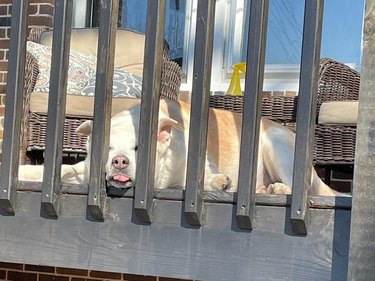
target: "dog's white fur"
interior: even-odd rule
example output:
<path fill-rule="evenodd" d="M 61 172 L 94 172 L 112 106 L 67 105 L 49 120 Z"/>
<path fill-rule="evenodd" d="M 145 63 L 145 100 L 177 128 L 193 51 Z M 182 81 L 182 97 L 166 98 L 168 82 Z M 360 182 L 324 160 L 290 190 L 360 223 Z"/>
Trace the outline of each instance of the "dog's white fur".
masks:
<path fill-rule="evenodd" d="M 162 100 L 160 104 L 159 121 L 157 136 L 157 146 L 155 174 L 155 188 L 164 188 L 181 187 L 185 185 L 189 130 L 190 108 L 188 104 Z M 227 111 L 210 109 L 205 174 L 205 190 L 223 190 L 236 191 L 238 178 L 239 154 L 241 127 L 241 115 Z M 281 194 L 291 194 L 294 153 L 295 134 L 273 121 L 262 118 L 260 126 L 260 133 L 256 190 L 258 193 Z M 108 160 L 105 168 L 108 185 L 123 188 L 136 179 L 136 164 L 138 141 L 140 106 L 136 105 L 128 111 L 124 111 L 114 116 L 111 120 L 110 146 Z M 62 165 L 62 183 L 87 183 L 89 178 L 90 154 L 90 136 L 92 128 L 92 121 L 86 121 L 78 128 L 77 132 L 88 136 L 88 157 L 76 165 Z M 313 169 L 312 180 L 312 195 L 338 195 L 335 191 L 325 185 Z M 40 166 L 20 166 L 19 175 L 19 180 L 31 180 L 42 181 Z"/>

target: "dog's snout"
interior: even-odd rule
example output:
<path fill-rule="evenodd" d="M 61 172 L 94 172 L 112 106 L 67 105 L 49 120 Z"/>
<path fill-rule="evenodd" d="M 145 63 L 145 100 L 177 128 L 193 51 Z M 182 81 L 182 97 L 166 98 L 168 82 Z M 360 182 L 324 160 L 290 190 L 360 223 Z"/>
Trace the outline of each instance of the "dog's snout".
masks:
<path fill-rule="evenodd" d="M 115 156 L 112 160 L 112 164 L 115 168 L 120 169 L 124 169 L 129 163 L 129 158 L 124 155 L 117 155 L 119 156 Z"/>

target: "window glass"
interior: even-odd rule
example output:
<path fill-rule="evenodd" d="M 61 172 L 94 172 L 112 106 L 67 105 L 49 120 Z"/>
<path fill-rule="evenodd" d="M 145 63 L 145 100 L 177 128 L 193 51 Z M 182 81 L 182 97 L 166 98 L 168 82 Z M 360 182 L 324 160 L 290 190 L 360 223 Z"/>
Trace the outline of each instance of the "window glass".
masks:
<path fill-rule="evenodd" d="M 302 39 L 304 5 L 304 1 L 286 0 L 281 1 L 279 0 L 270 0 L 269 17 L 267 38 L 266 59 L 266 64 L 298 64 L 300 60 Z"/>
<path fill-rule="evenodd" d="M 321 57 L 329 57 L 347 63 L 351 63 L 357 66 L 360 64 L 361 44 L 361 39 L 363 16 L 364 4 L 364 0 L 324 0 L 323 24 L 321 52 Z M 302 39 L 304 10 L 304 1 L 288 0 L 270 0 L 266 55 L 266 64 L 300 64 Z M 245 49 L 243 49 L 241 59 L 246 58 Z M 247 3 L 247 13 L 249 13 L 249 3 Z M 246 25 L 245 30 L 248 30 Z"/>
<path fill-rule="evenodd" d="M 361 46 L 362 31 L 364 7 L 364 0 L 325 0 L 323 23 L 322 44 L 321 53 L 322 57 L 328 57 L 347 63 L 352 63 L 358 67 L 360 66 Z"/>
<path fill-rule="evenodd" d="M 186 0 L 168 0 L 167 3 L 165 27 L 165 38 L 169 45 L 171 58 L 177 61 L 181 61 L 183 56 L 184 33 L 185 27 L 185 14 Z M 121 11 L 121 17 L 120 26 L 144 33 L 146 28 L 147 4 L 147 0 L 122 0 Z"/>
<path fill-rule="evenodd" d="M 301 55 L 304 9 L 304 2 L 310 0 L 269 0 L 270 4 L 266 52 L 265 89 L 298 90 L 299 66 Z M 247 50 L 246 46 L 249 17 L 250 0 L 216 0 L 216 7 L 214 41 L 213 63 L 211 85 L 211 90 L 225 90 L 232 74 L 232 65 L 245 60 Z M 361 40 L 364 4 L 364 0 L 325 0 L 324 5 L 321 56 L 331 58 L 349 64 L 359 70 L 361 50 Z M 169 44 L 171 58 L 176 61 L 182 66 L 183 74 L 183 90 L 191 89 L 194 52 L 195 25 L 198 0 L 167 0 L 167 5 L 165 25 L 165 38 Z M 147 0 L 120 0 L 120 9 L 121 17 L 119 23 L 123 27 L 145 33 L 147 13 Z M 95 9 L 92 17 L 95 18 Z"/>

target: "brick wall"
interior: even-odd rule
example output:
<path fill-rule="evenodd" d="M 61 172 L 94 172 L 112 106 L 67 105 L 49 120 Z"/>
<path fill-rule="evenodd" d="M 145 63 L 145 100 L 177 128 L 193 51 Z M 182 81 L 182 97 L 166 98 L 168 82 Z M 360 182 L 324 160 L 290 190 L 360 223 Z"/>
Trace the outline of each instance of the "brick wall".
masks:
<path fill-rule="evenodd" d="M 0 262 L 0 280 L 19 281 L 99 281 L 103 280 L 110 281 L 178 281 L 183 279 L 166 278 L 162 277 L 145 276 L 128 274 L 109 272 L 97 271 L 81 269 L 74 269 L 45 266 L 40 266 L 25 264 L 6 263 Z"/>
<path fill-rule="evenodd" d="M 1 1 L 0 8 L 0 117 L 2 120 L 4 113 L 4 98 L 6 90 L 7 70 L 7 65 L 9 45 L 10 31 L 10 25 L 11 17 L 10 19 L 11 9 L 11 0 L 5 0 Z M 0 137 L 2 137 L 2 128 L 0 128 Z"/>
<path fill-rule="evenodd" d="M 4 99 L 6 91 L 7 71 L 8 63 L 8 56 L 10 40 L 10 28 L 11 22 L 12 4 L 12 0 L 1 0 L 0 3 L 0 119 L 2 119 L 4 115 Z M 36 26 L 46 26 L 51 27 L 53 23 L 54 0 L 30 0 L 29 15 L 28 22 L 29 28 Z M 0 126 L 0 138 L 2 138 L 3 130 Z"/>

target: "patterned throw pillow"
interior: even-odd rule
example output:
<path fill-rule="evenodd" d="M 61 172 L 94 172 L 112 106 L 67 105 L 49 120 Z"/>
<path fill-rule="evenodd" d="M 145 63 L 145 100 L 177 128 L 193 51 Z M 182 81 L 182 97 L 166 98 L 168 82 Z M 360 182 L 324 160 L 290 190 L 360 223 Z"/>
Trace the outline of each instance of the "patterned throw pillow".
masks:
<path fill-rule="evenodd" d="M 70 94 L 80 95 L 82 90 L 86 87 L 90 78 L 95 75 L 96 65 L 96 59 L 94 56 L 82 54 L 82 53 L 71 51 L 70 55 L 68 72 L 67 93 Z M 39 69 L 39 74 L 35 86 L 34 91 L 45 92 L 49 92 L 49 86 L 51 62 L 51 48 L 47 46 L 28 41 L 27 44 L 27 49 L 36 59 L 38 63 Z"/>
<path fill-rule="evenodd" d="M 68 74 L 67 91 L 68 94 L 77 95 L 87 95 L 92 96 L 95 92 L 96 57 L 78 52 L 74 51 L 70 51 Z M 27 44 L 27 50 L 36 58 L 39 68 L 39 74 L 33 91 L 44 92 L 49 92 L 50 69 L 51 63 L 51 47 L 28 41 Z M 118 69 L 114 69 L 113 96 L 130 97 L 141 98 L 142 79 L 140 76 L 127 72 Z"/>
<path fill-rule="evenodd" d="M 113 84 L 113 97 L 132 97 L 141 98 L 142 84 L 142 77 L 131 73 L 120 70 L 121 69 L 114 69 Z M 95 84 L 96 78 L 94 75 L 89 81 L 87 86 L 83 89 L 82 94 L 83 95 L 93 96 L 95 93 Z"/>

